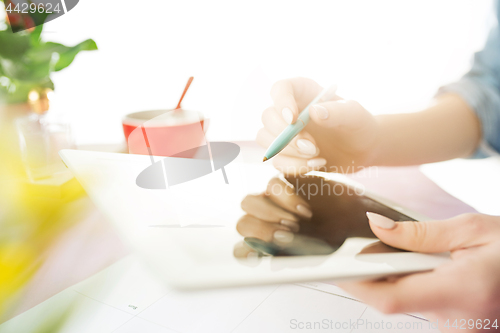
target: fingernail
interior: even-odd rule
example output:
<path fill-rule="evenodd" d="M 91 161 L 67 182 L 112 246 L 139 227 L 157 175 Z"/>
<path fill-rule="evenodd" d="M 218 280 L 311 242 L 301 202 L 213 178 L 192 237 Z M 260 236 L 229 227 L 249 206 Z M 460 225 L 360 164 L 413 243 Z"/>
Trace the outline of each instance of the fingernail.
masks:
<path fill-rule="evenodd" d="M 287 107 L 282 110 L 282 115 L 285 121 L 289 124 L 291 124 L 293 120 L 293 112 Z"/>
<path fill-rule="evenodd" d="M 290 232 L 281 230 L 276 230 L 278 231 L 275 231 L 273 236 L 275 240 L 281 243 L 288 243 L 292 241 L 294 237 L 294 234 Z"/>
<path fill-rule="evenodd" d="M 382 228 L 383 229 L 393 229 L 396 225 L 395 221 L 392 220 L 384 216 L 375 213 L 367 212 L 366 214 L 370 222 L 378 227 Z"/>
<path fill-rule="evenodd" d="M 260 259 L 261 255 L 257 252 L 256 251 L 252 251 L 247 254 L 247 259 L 250 260 L 256 260 Z"/>
<path fill-rule="evenodd" d="M 307 166 L 311 167 L 315 167 L 324 166 L 326 164 L 326 160 L 323 158 L 316 158 L 307 161 Z"/>
<path fill-rule="evenodd" d="M 326 120 L 329 116 L 328 110 L 323 106 L 321 105 L 314 105 L 313 107 L 312 105 L 313 111 L 314 112 L 315 112 L 319 119 Z"/>
<path fill-rule="evenodd" d="M 301 153 L 309 155 L 313 155 L 316 154 L 316 147 L 311 141 L 304 139 L 301 139 L 297 140 L 297 146 Z"/>
<path fill-rule="evenodd" d="M 301 204 L 300 204 L 296 206 L 298 212 L 305 216 L 309 218 L 312 217 L 313 214 L 311 210 L 305 206 Z"/>
<path fill-rule="evenodd" d="M 300 228 L 298 223 L 294 221 L 283 219 L 279 222 L 283 225 L 289 228 L 290 228 L 290 230 L 294 232 L 298 232 Z"/>
<path fill-rule="evenodd" d="M 233 252 L 234 256 L 238 258 L 242 258 L 248 255 L 249 252 L 254 251 L 253 249 L 248 246 L 245 242 L 238 243 L 240 244 L 235 245 Z"/>

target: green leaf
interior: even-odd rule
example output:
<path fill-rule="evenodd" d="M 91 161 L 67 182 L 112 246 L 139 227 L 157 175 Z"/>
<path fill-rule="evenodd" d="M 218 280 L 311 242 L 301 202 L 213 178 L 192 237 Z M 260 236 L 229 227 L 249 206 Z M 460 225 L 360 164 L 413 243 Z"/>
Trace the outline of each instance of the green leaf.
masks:
<path fill-rule="evenodd" d="M 25 32 L 18 33 L 14 33 L 10 31 L 6 30 L 4 31 L 0 31 L 0 57 L 11 59 L 14 59 L 20 57 L 30 49 L 31 45 L 30 37 L 29 33 L 23 33 Z"/>
<path fill-rule="evenodd" d="M 2 68 L 2 72 L 11 79 L 22 81 L 30 82 L 34 82 L 42 80 L 49 77 L 49 76 L 52 71 L 53 64 L 49 62 L 25 62 L 18 60 L 4 59 L 0 58 L 0 64 Z"/>
<path fill-rule="evenodd" d="M 25 54 L 26 62 L 35 63 L 51 63 L 53 60 L 53 54 L 57 53 L 59 58 L 53 65 L 53 71 L 59 71 L 65 68 L 71 64 L 78 53 L 84 51 L 97 50 L 96 44 L 93 40 L 89 39 L 72 47 L 68 47 L 61 44 L 50 42 L 38 44 L 40 45 L 31 49 Z"/>
<path fill-rule="evenodd" d="M 93 40 L 87 40 L 73 47 L 69 47 L 56 43 L 49 42 L 47 43 L 41 43 L 31 48 L 21 57 L 13 59 L 0 57 L 0 67 L 3 73 L 8 77 L 19 81 L 34 82 L 42 80 L 49 77 L 51 72 L 61 70 L 69 66 L 79 52 L 85 50 L 94 50 L 98 48 Z"/>
<path fill-rule="evenodd" d="M 66 52 L 58 52 L 60 57 L 58 62 L 55 65 L 55 71 L 59 71 L 67 67 L 71 64 L 78 53 L 82 51 L 92 51 L 98 49 L 96 43 L 92 39 L 88 39 L 84 41 L 73 47 L 67 48 Z"/>
<path fill-rule="evenodd" d="M 30 34 L 30 41 L 33 46 L 36 46 L 40 44 L 41 40 L 41 35 L 43 28 L 43 24 L 36 26 L 34 30 Z"/>

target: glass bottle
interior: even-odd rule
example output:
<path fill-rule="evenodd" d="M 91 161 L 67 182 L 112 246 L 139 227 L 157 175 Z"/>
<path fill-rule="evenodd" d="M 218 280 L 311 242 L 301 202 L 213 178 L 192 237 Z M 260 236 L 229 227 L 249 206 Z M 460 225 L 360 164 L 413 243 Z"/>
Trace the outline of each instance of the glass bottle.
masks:
<path fill-rule="evenodd" d="M 26 171 L 28 177 L 31 182 L 35 182 L 57 176 L 58 173 L 65 172 L 65 167 L 58 154 L 59 150 L 68 148 L 73 149 L 75 146 L 71 129 L 69 123 L 49 117 L 48 113 L 50 106 L 50 100 L 53 96 L 53 90 L 46 88 L 31 90 L 29 94 L 29 100 L 33 113 L 28 116 L 20 118 L 16 121 L 16 126 L 18 134 L 22 158 Z"/>

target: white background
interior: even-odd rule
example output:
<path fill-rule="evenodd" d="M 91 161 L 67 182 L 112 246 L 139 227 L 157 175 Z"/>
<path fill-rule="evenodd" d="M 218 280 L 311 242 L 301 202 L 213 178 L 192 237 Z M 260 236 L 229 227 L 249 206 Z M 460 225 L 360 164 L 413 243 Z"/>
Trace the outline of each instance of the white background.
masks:
<path fill-rule="evenodd" d="M 94 38 L 100 51 L 81 53 L 70 67 L 53 75 L 57 95 L 56 112 L 64 113 L 72 123 L 78 144 L 122 142 L 121 117 L 132 111 L 175 107 L 188 76 L 196 77 L 182 106 L 201 111 L 210 119 L 209 140 L 230 140 L 253 139 L 259 127 L 261 111 L 270 104 L 269 89 L 274 81 L 287 77 L 302 76 L 313 78 L 323 85 L 338 83 L 340 95 L 359 101 L 373 113 L 407 112 L 425 106 L 440 85 L 457 79 L 468 69 L 473 52 L 481 48 L 494 18 L 490 0 L 374 1 L 183 1 L 81 0 L 77 7 L 62 17 L 46 24 L 43 38 L 72 45 L 87 38 Z"/>

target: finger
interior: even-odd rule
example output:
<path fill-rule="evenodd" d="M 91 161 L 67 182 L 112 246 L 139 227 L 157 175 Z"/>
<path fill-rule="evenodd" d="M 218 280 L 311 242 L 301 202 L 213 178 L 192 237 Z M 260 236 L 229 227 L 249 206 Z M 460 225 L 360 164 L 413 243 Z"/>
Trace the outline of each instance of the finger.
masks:
<path fill-rule="evenodd" d="M 285 79 L 287 80 L 281 80 L 277 82 L 272 86 L 271 91 L 271 97 L 273 101 L 275 107 L 282 115 L 283 119 L 287 124 L 291 124 L 295 122 L 297 118 L 299 113 L 297 105 L 294 94 L 294 88 L 291 80 Z"/>
<path fill-rule="evenodd" d="M 251 248 L 244 240 L 234 245 L 233 253 L 234 257 L 239 260 L 239 263 L 246 266 L 253 267 L 257 266 L 260 262 L 262 257 L 261 253 L 258 252 Z"/>
<path fill-rule="evenodd" d="M 272 158 L 272 160 L 274 167 L 284 174 L 287 175 L 298 175 L 305 174 L 311 171 L 327 171 L 326 166 L 327 162 L 324 158 L 318 157 L 308 159 L 295 157 L 284 155 L 280 153 L 276 156 Z"/>
<path fill-rule="evenodd" d="M 252 237 L 260 239 L 267 242 L 288 243 L 292 241 L 294 237 L 293 233 L 291 232 L 289 228 L 283 225 L 275 223 L 270 223 L 260 220 L 253 216 L 249 215 L 243 215 L 238 222 L 236 228 L 241 235 L 245 237 Z"/>
<path fill-rule="evenodd" d="M 288 146 L 296 148 L 299 153 L 302 157 L 313 157 L 318 156 L 320 152 L 315 140 L 312 135 L 305 131 L 302 131 L 292 140 Z"/>
<path fill-rule="evenodd" d="M 319 155 L 319 150 L 316 145 L 315 141 L 309 133 L 303 131 L 292 140 L 281 152 L 281 154 L 291 156 L 305 158 L 311 158 Z M 276 137 L 267 131 L 266 128 L 261 128 L 258 132 L 256 139 L 257 143 L 265 148 L 269 147 Z"/>
<path fill-rule="evenodd" d="M 274 178 L 269 181 L 266 194 L 273 203 L 287 210 L 305 218 L 311 218 L 313 214 L 311 210 L 310 205 L 302 198 L 295 193 L 295 189 L 278 178 Z"/>
<path fill-rule="evenodd" d="M 461 300 L 461 294 L 456 292 L 463 287 L 458 279 L 450 279 L 433 272 L 429 272 L 404 276 L 392 282 L 388 281 L 374 281 L 350 283 L 346 282 L 337 284 L 343 289 L 354 296 L 385 313 L 405 313 L 412 312 L 431 311 L 446 308 L 458 304 Z"/>
<path fill-rule="evenodd" d="M 236 258 L 240 259 L 244 259 L 258 255 L 256 251 L 249 246 L 243 241 L 236 243 L 233 249 L 233 254 Z"/>
<path fill-rule="evenodd" d="M 275 136 L 278 136 L 288 125 L 283 118 L 281 114 L 277 112 L 276 108 L 273 106 L 266 109 L 262 114 L 261 120 L 264 126 L 269 132 Z"/>
<path fill-rule="evenodd" d="M 293 214 L 286 210 L 280 207 L 275 204 L 264 195 L 247 195 L 241 203 L 241 208 L 247 213 L 261 220 L 268 222 L 279 223 L 283 220 L 298 222 L 298 218 Z"/>
<path fill-rule="evenodd" d="M 344 128 L 350 130 L 354 130 L 363 128 L 370 122 L 375 121 L 372 115 L 356 101 L 348 100 L 349 101 L 341 100 L 331 101 L 313 105 L 310 109 L 310 118 L 316 123 L 321 126 L 331 128 Z"/>
<path fill-rule="evenodd" d="M 493 240 L 498 233 L 500 226 L 496 217 L 478 214 L 464 214 L 447 220 L 419 222 L 395 222 L 381 215 L 372 213 L 367 213 L 370 223 L 370 227 L 377 237 L 383 242 L 394 247 L 407 250 L 428 253 L 433 253 L 458 250 L 461 249 L 485 244 Z"/>

